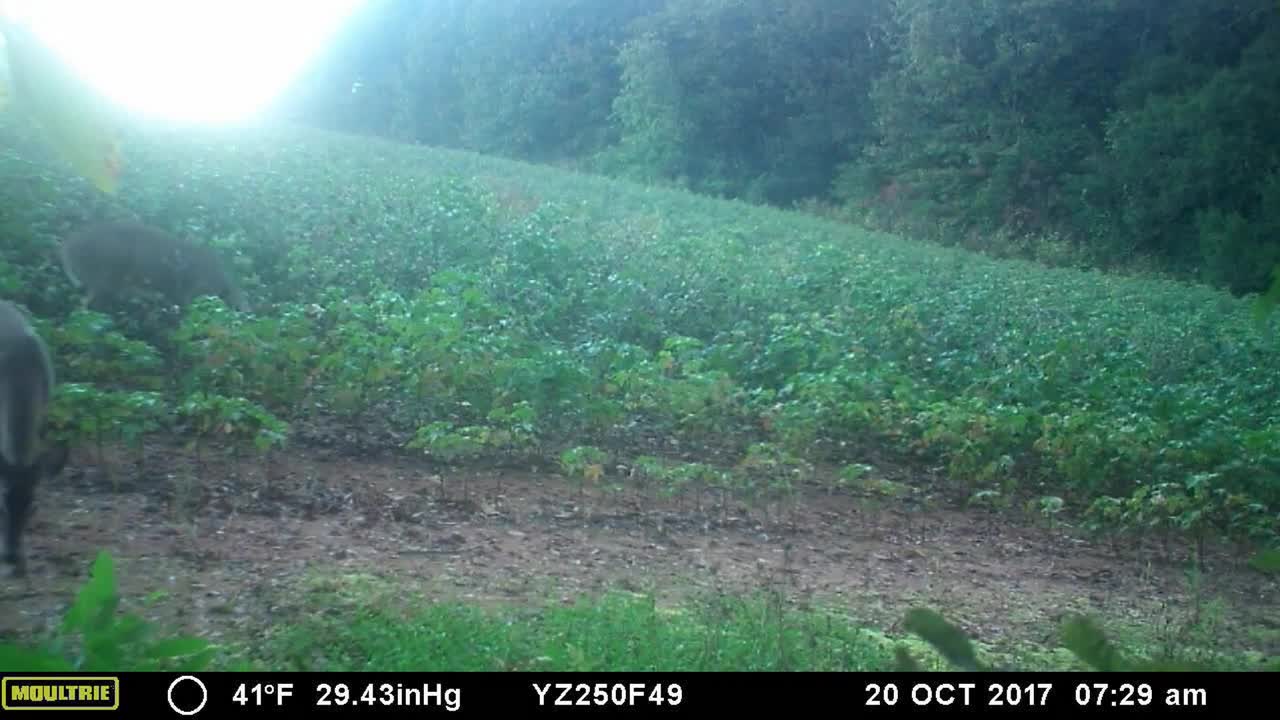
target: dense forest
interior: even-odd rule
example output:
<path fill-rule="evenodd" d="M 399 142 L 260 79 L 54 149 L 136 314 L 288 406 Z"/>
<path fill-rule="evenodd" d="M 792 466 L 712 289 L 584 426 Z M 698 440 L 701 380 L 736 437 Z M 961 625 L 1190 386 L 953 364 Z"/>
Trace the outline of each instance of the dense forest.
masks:
<path fill-rule="evenodd" d="M 292 115 L 332 127 L 677 185 L 700 192 L 817 211 L 960 246 L 1059 264 L 1166 271 L 1245 293 L 1264 289 L 1280 256 L 1280 66 L 1280 10 L 1274 0 L 1097 1 L 797 0 L 781 4 L 767 0 L 425 0 L 380 0 L 370 4 L 306 84 L 283 105 Z"/>

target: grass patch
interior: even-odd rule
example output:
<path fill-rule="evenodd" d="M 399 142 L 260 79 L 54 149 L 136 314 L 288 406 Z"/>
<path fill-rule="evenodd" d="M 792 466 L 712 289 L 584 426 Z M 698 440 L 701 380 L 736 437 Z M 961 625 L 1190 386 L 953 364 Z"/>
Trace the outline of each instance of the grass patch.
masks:
<path fill-rule="evenodd" d="M 57 630 L 32 645 L 0 644 L 0 671 L 115 671 L 147 670 L 488 672 L 503 671 L 677 671 L 860 671 L 977 669 L 1022 671 L 1146 669 L 1223 671 L 1277 669 L 1276 661 L 1258 653 L 1223 654 L 1210 651 L 1212 624 L 1182 628 L 1178 635 L 1152 636 L 1150 626 L 1117 623 L 1108 629 L 1081 615 L 1065 618 L 1054 644 L 992 651 L 935 611 L 917 607 L 906 614 L 903 637 L 890 637 L 835 609 L 789 605 L 781 593 L 767 591 L 746 595 L 707 593 L 673 608 L 660 607 L 650 595 L 617 592 L 539 607 L 486 606 L 476 601 L 413 601 L 413 588 L 368 576 L 330 576 L 288 593 L 293 602 L 285 622 L 274 616 L 271 628 L 243 627 L 223 644 L 213 644 L 198 636 L 168 634 L 134 614 L 118 612 L 119 597 L 112 558 L 102 552 Z"/>
<path fill-rule="evenodd" d="M 614 592 L 597 598 L 583 597 L 571 605 L 551 604 L 541 608 L 482 607 L 462 602 L 434 602 L 399 611 L 388 603 L 356 603 L 332 589 L 313 592 L 294 620 L 253 651 L 253 664 L 277 669 L 327 671 L 809 671 L 889 670 L 894 651 L 882 636 L 839 614 L 814 610 L 784 610 L 770 597 L 715 596 L 674 609 L 660 608 L 650 596 Z"/>
<path fill-rule="evenodd" d="M 406 603 L 391 596 L 394 586 L 371 592 L 379 581 L 362 576 L 339 583 L 321 582 L 293 612 L 293 620 L 253 648 L 250 663 L 257 667 L 305 671 L 888 671 L 898 669 L 898 649 L 906 649 L 923 670 L 951 670 L 941 653 L 913 633 L 893 637 L 861 623 L 838 608 L 795 607 L 774 591 L 749 594 L 706 593 L 672 608 L 658 605 L 652 596 L 620 592 L 580 597 L 571 604 L 548 602 L 542 607 L 491 605 L 457 601 Z M 1258 670 L 1273 661 L 1258 653 L 1227 653 L 1214 650 L 1213 623 L 1207 619 L 1201 624 L 1108 622 L 1099 628 L 1126 661 L 1218 671 Z M 1027 671 L 1085 671 L 1093 668 L 1074 654 L 1056 628 L 1045 627 L 1045 636 L 1057 638 L 1049 644 L 1021 643 L 1013 647 L 996 648 L 971 640 L 973 651 L 985 668 Z"/>

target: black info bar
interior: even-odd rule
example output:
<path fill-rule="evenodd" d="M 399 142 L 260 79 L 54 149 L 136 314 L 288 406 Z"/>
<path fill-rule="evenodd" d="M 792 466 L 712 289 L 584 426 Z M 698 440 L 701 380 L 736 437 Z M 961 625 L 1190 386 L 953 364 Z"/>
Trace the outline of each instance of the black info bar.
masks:
<path fill-rule="evenodd" d="M 41 710 L 40 719 L 52 712 L 159 713 L 164 717 L 283 716 L 296 712 L 344 717 L 451 715 L 482 715 L 490 712 L 567 715 L 600 713 L 702 715 L 709 713 L 796 712 L 825 714 L 852 712 L 861 716 L 981 713 L 1052 713 L 1065 710 L 1116 716 L 1175 712 L 1179 715 L 1207 715 L 1236 710 L 1270 713 L 1273 691 L 1268 673 L 908 673 L 834 672 L 756 673 L 588 672 L 584 673 L 374 672 L 364 673 L 260 672 L 136 673 L 109 674 L 71 673 L 9 673 L 2 676 L 4 714 Z"/>

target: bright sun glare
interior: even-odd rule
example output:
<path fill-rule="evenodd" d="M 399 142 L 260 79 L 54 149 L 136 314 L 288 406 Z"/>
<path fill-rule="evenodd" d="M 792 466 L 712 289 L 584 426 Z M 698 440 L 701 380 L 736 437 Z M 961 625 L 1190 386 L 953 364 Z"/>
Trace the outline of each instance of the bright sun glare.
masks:
<path fill-rule="evenodd" d="M 360 4 L 358 0 L 6 0 L 10 9 L 100 92 L 127 109 L 140 115 L 185 122 L 217 123 L 247 120 L 286 86 Z"/>

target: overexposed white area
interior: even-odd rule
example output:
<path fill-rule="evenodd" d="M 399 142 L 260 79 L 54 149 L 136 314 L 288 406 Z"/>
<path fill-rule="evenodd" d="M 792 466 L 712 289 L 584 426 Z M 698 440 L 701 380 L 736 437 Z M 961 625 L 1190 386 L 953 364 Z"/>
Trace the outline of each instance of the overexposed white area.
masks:
<path fill-rule="evenodd" d="M 223 123 L 249 120 L 296 76 L 361 4 L 364 0 L 4 0 L 5 7 L 105 96 L 130 111 L 150 118 L 197 123 Z"/>

